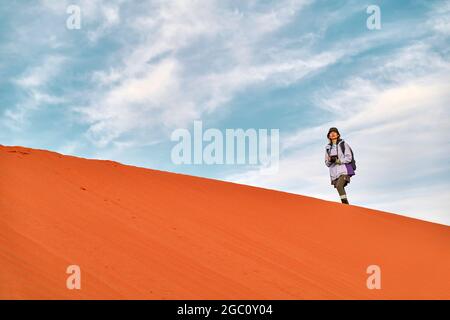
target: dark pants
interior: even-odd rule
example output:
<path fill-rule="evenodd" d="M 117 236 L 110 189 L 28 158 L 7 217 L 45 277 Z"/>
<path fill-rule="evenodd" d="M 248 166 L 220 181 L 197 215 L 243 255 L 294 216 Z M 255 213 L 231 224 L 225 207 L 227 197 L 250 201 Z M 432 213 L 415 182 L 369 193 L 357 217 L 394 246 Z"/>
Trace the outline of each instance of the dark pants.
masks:
<path fill-rule="evenodd" d="M 339 194 L 341 199 L 341 202 L 345 204 L 349 204 L 346 193 L 344 188 L 350 181 L 350 177 L 346 175 L 341 175 L 339 178 L 334 180 L 333 183 Z"/>

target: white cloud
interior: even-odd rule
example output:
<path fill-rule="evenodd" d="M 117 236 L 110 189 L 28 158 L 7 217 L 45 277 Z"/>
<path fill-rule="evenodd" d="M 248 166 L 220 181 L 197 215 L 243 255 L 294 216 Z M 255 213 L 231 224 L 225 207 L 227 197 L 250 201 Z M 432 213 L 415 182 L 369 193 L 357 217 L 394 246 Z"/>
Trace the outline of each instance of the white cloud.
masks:
<path fill-rule="evenodd" d="M 444 35 L 449 36 L 450 34 L 450 0 L 442 0 L 444 1 L 439 1 L 435 4 L 433 9 L 430 14 L 429 25 L 436 31 Z"/>
<path fill-rule="evenodd" d="M 58 56 L 48 56 L 37 65 L 31 67 L 24 72 L 21 76 L 14 80 L 15 84 L 16 84 L 25 89 L 40 88 L 44 87 L 53 78 L 59 73 L 61 67 L 65 60 L 65 58 Z"/>
<path fill-rule="evenodd" d="M 23 74 L 16 78 L 11 80 L 20 90 L 24 97 L 14 106 L 4 110 L 4 116 L 3 123 L 12 130 L 20 130 L 26 123 L 29 114 L 34 111 L 38 110 L 43 105 L 53 105 L 65 102 L 64 97 L 56 96 L 48 93 L 48 86 L 60 72 L 66 59 L 60 56 L 51 55 L 44 58 L 40 63 L 25 70 Z"/>
<path fill-rule="evenodd" d="M 116 66 L 104 72 L 98 71 L 93 74 L 93 78 L 99 85 L 91 95 L 92 103 L 79 109 L 85 116 L 85 120 L 91 124 L 89 131 L 90 138 L 100 146 L 104 146 L 132 132 L 155 132 L 146 136 L 147 142 L 176 127 L 185 126 L 205 112 L 210 112 L 225 104 L 238 92 L 251 85 L 262 83 L 286 84 L 297 80 L 314 71 L 333 63 L 342 56 L 344 52 L 326 52 L 316 55 L 304 51 L 292 52 L 290 57 L 272 55 L 264 61 L 256 43 L 282 26 L 288 24 L 296 12 L 311 1 L 284 1 L 271 8 L 258 8 L 254 11 L 229 10 L 219 2 L 211 1 L 173 1 L 150 6 L 151 14 L 139 17 L 133 21 L 127 30 L 139 31 L 138 41 L 132 49 L 121 51 Z"/>
<path fill-rule="evenodd" d="M 146 73 L 139 78 L 135 77 L 128 78 L 101 96 L 95 106 L 86 107 L 79 110 L 92 124 L 87 134 L 91 140 L 99 146 L 104 146 L 117 138 L 122 134 L 135 130 L 139 130 L 158 125 L 158 121 L 164 119 L 159 115 L 165 113 L 165 106 L 178 103 L 182 105 L 182 101 L 178 102 L 173 100 L 172 93 L 178 90 L 177 76 L 173 75 L 177 72 L 178 65 L 176 60 L 168 59 L 155 66 L 146 66 Z M 147 142 L 151 139 L 155 139 L 156 134 L 151 134 L 146 136 Z M 169 117 L 166 121 L 170 121 Z"/>
<path fill-rule="evenodd" d="M 102 3 L 96 6 L 95 11 L 100 11 L 95 15 L 100 17 L 96 18 L 100 21 L 100 25 L 96 29 L 88 31 L 88 38 L 91 42 L 95 42 L 102 37 L 108 34 L 111 29 L 119 25 L 121 21 L 120 14 L 120 6 L 110 2 L 106 3 Z"/>
<path fill-rule="evenodd" d="M 66 10 L 69 5 L 76 5 L 80 7 L 81 13 L 81 28 L 86 31 L 87 37 L 90 42 L 95 43 L 103 37 L 107 35 L 116 27 L 121 23 L 121 17 L 120 8 L 124 1 L 125 0 L 79 0 L 75 1 L 67 0 L 60 0 L 56 1 L 52 0 L 40 0 L 40 6 L 58 16 L 64 16 L 68 17 Z"/>

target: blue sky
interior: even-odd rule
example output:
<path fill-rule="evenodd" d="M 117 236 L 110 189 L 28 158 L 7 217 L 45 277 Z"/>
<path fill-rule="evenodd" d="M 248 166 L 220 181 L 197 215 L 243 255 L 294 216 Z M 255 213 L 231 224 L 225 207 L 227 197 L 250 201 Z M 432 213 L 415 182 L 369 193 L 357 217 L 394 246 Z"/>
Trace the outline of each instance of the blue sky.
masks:
<path fill-rule="evenodd" d="M 0 5 L 0 143 L 4 145 L 20 145 L 91 158 L 111 159 L 128 164 L 225 180 L 291 192 L 334 201 L 340 200 L 329 182 L 328 170 L 323 161 L 328 127 L 337 126 L 343 137 L 353 148 L 358 165 L 357 174 L 347 189 L 350 203 L 450 225 L 450 172 L 448 128 L 450 93 L 450 1 L 359 1 L 355 0 L 205 1 L 42 0 L 38 1 L 9 1 Z M 256 166 L 206 165 L 176 165 L 171 162 L 170 152 L 175 143 L 170 140 L 170 134 L 177 128 L 192 129 L 194 120 L 202 120 L 204 128 L 275 128 L 280 130 L 281 155 L 278 174 L 262 175 Z M 81 30 L 70 30 L 66 28 L 67 8 L 72 3 L 81 8 Z M 368 30 L 366 8 L 373 3 L 381 8 L 381 30 Z"/>

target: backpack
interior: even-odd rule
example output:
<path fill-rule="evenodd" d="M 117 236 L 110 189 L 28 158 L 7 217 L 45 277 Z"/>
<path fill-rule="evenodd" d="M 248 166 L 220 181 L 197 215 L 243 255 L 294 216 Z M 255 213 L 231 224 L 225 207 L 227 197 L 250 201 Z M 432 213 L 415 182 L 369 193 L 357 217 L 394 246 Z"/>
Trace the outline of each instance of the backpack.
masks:
<path fill-rule="evenodd" d="M 351 167 L 353 170 L 354 172 L 356 169 L 356 161 L 355 161 L 353 152 L 351 148 L 349 146 L 351 153 L 352 157 L 352 161 L 350 163 Z M 342 139 L 339 143 L 342 153 L 345 154 L 345 141 L 343 140 Z M 331 148 L 328 150 L 331 151 Z"/>

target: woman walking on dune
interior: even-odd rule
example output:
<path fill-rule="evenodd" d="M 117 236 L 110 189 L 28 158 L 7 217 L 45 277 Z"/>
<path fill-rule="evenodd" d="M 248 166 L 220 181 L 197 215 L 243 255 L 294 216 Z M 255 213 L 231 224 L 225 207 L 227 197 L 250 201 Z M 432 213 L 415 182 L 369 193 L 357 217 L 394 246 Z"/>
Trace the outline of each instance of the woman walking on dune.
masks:
<path fill-rule="evenodd" d="M 350 177 L 355 174 L 356 166 L 352 150 L 346 142 L 340 138 L 340 134 L 337 128 L 333 127 L 329 129 L 327 136 L 329 142 L 326 146 L 325 161 L 326 166 L 329 167 L 331 183 L 338 192 L 342 203 L 349 204 L 345 188 L 350 181 Z"/>

